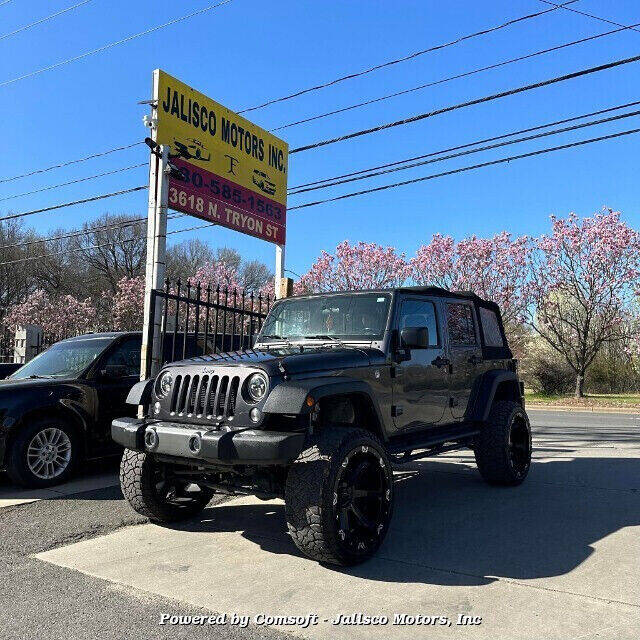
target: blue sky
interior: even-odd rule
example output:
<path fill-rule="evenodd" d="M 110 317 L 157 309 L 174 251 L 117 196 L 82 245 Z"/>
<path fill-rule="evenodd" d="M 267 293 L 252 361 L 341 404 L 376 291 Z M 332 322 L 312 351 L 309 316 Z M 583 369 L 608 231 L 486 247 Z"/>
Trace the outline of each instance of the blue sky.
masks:
<path fill-rule="evenodd" d="M 0 179 L 138 140 L 147 135 L 141 121 L 146 109 L 136 103 L 149 97 L 152 69 L 160 67 L 232 109 L 240 109 L 539 10 L 546 6 L 536 0 L 378 1 L 235 0 L 226 6 L 115 48 L 31 78 L 0 87 Z M 605 205 L 621 210 L 631 226 L 640 227 L 637 157 L 640 138 L 636 135 L 293 212 L 288 220 L 287 267 L 302 274 L 322 249 L 331 250 L 344 238 L 392 245 L 410 255 L 434 233 L 490 235 L 504 229 L 516 234 L 537 234 L 547 230 L 549 214 L 590 214 Z M 290 157 L 290 186 L 640 99 L 640 64 L 636 63 Z M 267 130 L 290 121 L 612 29 L 587 17 L 560 10 L 310 95 L 246 114 Z M 625 32 L 279 132 L 293 147 L 640 53 L 640 32 Z M 211 4 L 206 0 L 177 3 L 164 0 L 95 0 L 46 23 L 0 41 L 0 83 Z M 290 198 L 289 205 L 325 197 L 639 126 L 635 118 Z M 0 214 L 22 211 L 146 183 L 147 173 L 145 168 L 0 203 Z M 0 186 L 0 198 L 147 160 L 144 146 Z M 26 222 L 44 233 L 56 228 L 72 228 L 105 212 L 146 215 L 146 193 L 140 193 L 26 218 Z M 71 0 L 14 0 L 0 7 L 0 35 L 75 3 Z M 227 245 L 273 266 L 273 246 L 224 228 L 174 235 L 172 241 L 198 236 L 216 246 Z M 640 22 L 640 7 L 633 1 L 580 0 L 574 7 L 626 24 Z M 170 231 L 199 223 L 181 219 L 170 221 Z"/>

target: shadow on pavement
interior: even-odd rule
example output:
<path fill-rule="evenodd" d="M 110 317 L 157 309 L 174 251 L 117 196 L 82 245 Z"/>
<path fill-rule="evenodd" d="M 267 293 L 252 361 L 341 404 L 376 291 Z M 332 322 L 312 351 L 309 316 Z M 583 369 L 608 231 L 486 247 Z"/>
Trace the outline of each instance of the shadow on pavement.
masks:
<path fill-rule="evenodd" d="M 403 468 L 396 481 L 396 504 L 391 529 L 378 555 L 364 565 L 339 571 L 371 580 L 448 585 L 481 585 L 493 582 L 496 578 L 531 579 L 563 575 L 574 569 L 593 553 L 593 544 L 624 527 L 640 525 L 640 458 L 614 458 L 578 457 L 535 462 L 528 480 L 518 488 L 491 487 L 481 480 L 476 470 L 462 465 L 440 462 L 419 462 Z M 175 527 L 184 531 L 238 531 L 268 553 L 301 555 L 286 533 L 284 508 L 279 502 L 260 504 L 225 504 L 205 510 L 201 518 Z"/>
<path fill-rule="evenodd" d="M 97 489 L 118 485 L 119 456 L 95 461 L 86 461 L 75 475 L 66 482 L 46 488 L 25 488 L 12 484 L 6 473 L 0 473 L 0 508 L 4 501 L 29 501 L 33 499 L 80 499 L 85 500 L 89 499 L 102 500 L 104 494 Z M 91 493 L 95 491 L 95 496 Z"/>

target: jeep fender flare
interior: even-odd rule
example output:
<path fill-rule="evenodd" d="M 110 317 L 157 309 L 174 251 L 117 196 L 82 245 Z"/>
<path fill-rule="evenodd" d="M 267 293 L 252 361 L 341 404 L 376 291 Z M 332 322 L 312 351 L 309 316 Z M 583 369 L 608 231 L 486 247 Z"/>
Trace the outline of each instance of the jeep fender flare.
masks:
<path fill-rule="evenodd" d="M 154 380 L 154 378 L 148 378 L 134 384 L 127 395 L 126 402 L 127 404 L 136 405 L 146 405 L 150 403 Z"/>
<path fill-rule="evenodd" d="M 497 395 L 501 397 L 506 392 L 510 398 L 522 405 L 522 398 L 520 394 L 520 389 L 518 377 L 516 373 L 512 371 L 501 369 L 486 371 L 481 377 L 475 395 L 475 399 L 473 403 L 470 418 L 473 422 L 487 422 L 492 405 Z M 499 393 L 500 388 L 504 393 Z"/>
<path fill-rule="evenodd" d="M 374 411 L 379 427 L 376 431 L 386 440 L 382 415 L 374 394 L 368 384 L 362 380 L 343 377 L 323 377 L 317 378 L 285 381 L 275 386 L 266 400 L 263 411 L 268 414 L 309 414 L 312 408 L 306 402 L 308 395 L 317 401 L 330 396 L 349 395 L 357 395 L 364 396 Z"/>

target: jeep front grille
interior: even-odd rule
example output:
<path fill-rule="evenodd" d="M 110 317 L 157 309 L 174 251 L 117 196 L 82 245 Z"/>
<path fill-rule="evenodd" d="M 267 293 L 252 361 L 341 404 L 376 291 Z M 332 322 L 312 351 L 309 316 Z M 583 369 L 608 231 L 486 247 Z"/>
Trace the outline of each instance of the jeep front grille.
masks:
<path fill-rule="evenodd" d="M 211 418 L 226 418 L 234 415 L 240 382 L 240 376 L 216 375 L 185 375 L 176 377 L 169 409 L 172 415 L 182 415 Z"/>

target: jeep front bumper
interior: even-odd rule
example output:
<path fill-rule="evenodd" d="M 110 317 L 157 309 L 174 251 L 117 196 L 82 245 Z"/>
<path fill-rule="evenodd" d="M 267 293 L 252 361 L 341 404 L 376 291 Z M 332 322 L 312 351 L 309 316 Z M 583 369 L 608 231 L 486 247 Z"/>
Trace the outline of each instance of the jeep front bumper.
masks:
<path fill-rule="evenodd" d="M 202 462 L 219 463 L 227 465 L 252 464 L 257 465 L 286 464 L 294 460 L 303 449 L 306 435 L 304 432 L 278 432 L 253 429 L 245 429 L 233 431 L 219 431 L 200 429 L 169 422 L 130 418 L 119 418 L 112 422 L 111 433 L 114 440 L 126 448 L 151 453 L 186 459 L 191 462 Z"/>

